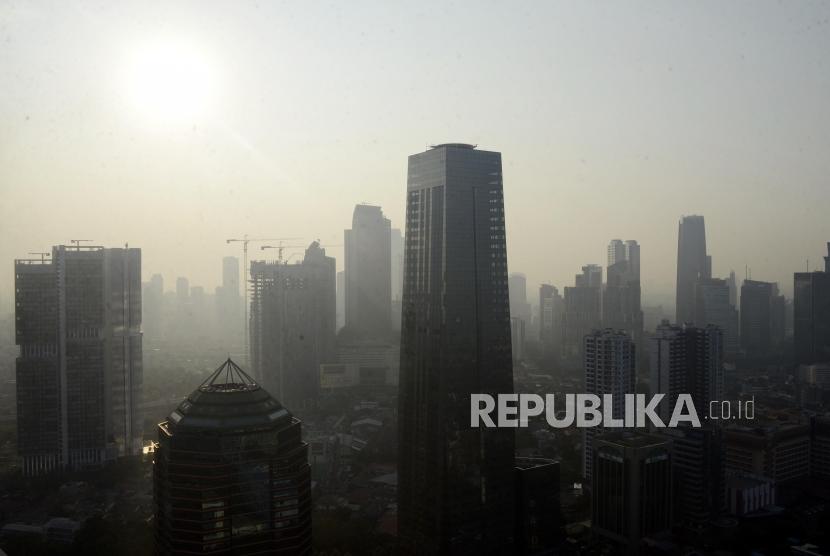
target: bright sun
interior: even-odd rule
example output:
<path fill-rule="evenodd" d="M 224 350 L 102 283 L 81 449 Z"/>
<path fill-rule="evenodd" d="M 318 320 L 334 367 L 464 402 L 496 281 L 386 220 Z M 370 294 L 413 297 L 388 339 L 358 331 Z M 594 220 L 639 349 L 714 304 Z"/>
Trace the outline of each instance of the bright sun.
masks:
<path fill-rule="evenodd" d="M 144 122 L 159 125 L 190 123 L 204 115 L 212 99 L 214 91 L 214 76 L 209 65 L 199 51 L 187 44 L 175 42 L 146 44 L 135 51 L 128 65 L 127 90 L 131 103 L 138 111 Z"/>

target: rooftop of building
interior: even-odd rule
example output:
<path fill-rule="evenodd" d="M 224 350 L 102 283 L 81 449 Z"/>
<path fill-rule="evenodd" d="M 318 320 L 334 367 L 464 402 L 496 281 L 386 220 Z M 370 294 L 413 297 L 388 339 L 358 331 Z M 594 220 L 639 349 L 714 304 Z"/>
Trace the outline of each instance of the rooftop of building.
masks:
<path fill-rule="evenodd" d="M 605 433 L 595 439 L 601 441 L 624 447 L 635 448 L 642 448 L 650 446 L 656 446 L 664 444 L 668 441 L 658 436 L 644 433 L 624 431 L 614 431 L 616 432 Z"/>
<path fill-rule="evenodd" d="M 237 364 L 229 358 L 222 364 L 171 413 L 167 421 L 158 425 L 167 435 L 180 430 L 197 431 L 226 431 L 248 429 L 270 428 L 291 421 L 291 413 L 266 391 Z"/>
<path fill-rule="evenodd" d="M 478 146 L 476 145 L 464 143 L 441 143 L 443 144 L 430 145 L 430 149 L 447 148 L 453 148 L 466 149 L 470 150 L 474 149 Z"/>

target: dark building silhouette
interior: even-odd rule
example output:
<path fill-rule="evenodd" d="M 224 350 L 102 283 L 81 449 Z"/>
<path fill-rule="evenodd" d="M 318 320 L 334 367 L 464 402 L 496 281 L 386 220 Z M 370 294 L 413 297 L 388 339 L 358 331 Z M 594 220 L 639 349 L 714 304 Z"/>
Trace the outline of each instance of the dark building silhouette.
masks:
<path fill-rule="evenodd" d="M 575 287 L 564 287 L 564 304 L 562 334 L 562 349 L 564 358 L 579 365 L 582 361 L 583 338 L 594 330 L 602 327 L 602 269 L 599 265 L 590 264 L 582 267 L 583 272 L 575 276 Z"/>
<path fill-rule="evenodd" d="M 698 280 L 711 278 L 711 258 L 707 255 L 704 216 L 683 216 L 679 224 L 676 293 L 676 322 L 680 324 L 694 322 L 695 310 L 695 285 Z"/>
<path fill-rule="evenodd" d="M 728 280 L 711 278 L 699 280 L 695 285 L 696 301 L 694 323 L 698 326 L 714 325 L 721 329 L 723 338 L 724 352 L 724 357 L 732 359 L 738 354 L 740 349 L 739 322 L 739 315 L 737 309 L 731 302 L 731 287 Z"/>
<path fill-rule="evenodd" d="M 478 150 L 467 144 L 443 144 L 409 157 L 405 246 L 405 263 L 399 397 L 399 464 L 398 520 L 402 551 L 417 554 L 499 554 L 512 550 L 514 530 L 514 430 L 502 428 L 470 428 L 470 394 L 480 392 L 492 394 L 513 393 L 508 285 L 501 161 L 501 153 Z"/>
<path fill-rule="evenodd" d="M 828 256 L 824 257 L 825 263 L 825 272 L 812 272 L 794 273 L 794 283 L 793 321 L 795 356 L 798 364 L 807 364 L 821 362 L 830 362 L 830 242 L 827 243 Z"/>
<path fill-rule="evenodd" d="M 136 248 L 111 249 L 95 246 L 61 246 L 53 247 L 51 259 L 15 260 L 16 314 L 16 342 L 20 349 L 16 365 L 18 448 L 24 474 L 35 475 L 59 469 L 77 469 L 102 463 L 120 456 L 141 453 L 142 420 L 139 410 L 142 383 L 141 288 L 141 250 Z"/>
<path fill-rule="evenodd" d="M 563 540 L 563 524 L 560 509 L 560 474 L 558 461 L 543 458 L 517 457 L 515 463 L 516 528 L 515 539 L 515 555 L 520 556 L 550 554 Z"/>
<path fill-rule="evenodd" d="M 308 445 L 301 439 L 301 422 L 232 361 L 228 359 L 172 412 L 167 421 L 158 424 L 158 443 L 154 457 L 154 485 L 156 552 L 160 555 L 207 554 L 222 555 L 298 555 L 311 554 L 311 511 L 310 470 L 307 459 Z"/>
<path fill-rule="evenodd" d="M 613 419 L 623 419 L 625 395 L 635 393 L 636 375 L 636 347 L 631 337 L 626 332 L 607 329 L 594 331 L 584 337 L 584 360 L 585 392 L 597 395 L 602 399 L 605 394 L 613 395 Z M 590 483 L 593 467 L 593 443 L 596 436 L 603 433 L 603 429 L 599 427 L 583 428 L 583 475 Z"/>
<path fill-rule="evenodd" d="M 703 428 L 684 426 L 662 430 L 661 435 L 673 442 L 673 465 L 675 481 L 675 516 L 678 525 L 693 531 L 700 531 L 718 517 L 725 505 L 724 490 L 725 470 L 722 435 L 717 422 L 704 419 L 709 413 L 709 401 L 723 399 L 723 333 L 717 326 L 694 327 L 690 325 L 674 326 L 664 323 L 658 327 L 651 339 L 651 395 L 662 393 L 666 395 L 659 409 L 660 416 L 667 423 L 679 393 L 690 394 Z"/>
<path fill-rule="evenodd" d="M 671 442 L 658 436 L 627 432 L 612 432 L 597 438 L 594 447 L 595 466 L 592 483 L 592 528 L 594 532 L 616 544 L 622 554 L 640 554 L 643 539 L 671 532 L 672 523 L 672 455 Z"/>
<path fill-rule="evenodd" d="M 355 206 L 353 215 L 352 228 L 344 231 L 345 281 L 345 324 L 352 332 L 363 337 L 374 338 L 386 338 L 391 332 L 391 290 L 392 286 L 391 235 L 390 220 L 384 217 L 381 207 L 360 204 Z"/>
<path fill-rule="evenodd" d="M 222 258 L 222 285 L 217 287 L 215 291 L 215 304 L 218 318 L 219 332 L 226 345 L 230 347 L 239 346 L 244 343 L 244 328 L 243 305 L 244 301 L 240 291 L 239 278 L 240 271 L 238 257 L 227 256 Z"/>
<path fill-rule="evenodd" d="M 549 284 L 541 284 L 539 290 L 539 338 L 543 355 L 547 359 L 555 359 L 559 357 L 561 348 L 564 302 L 556 287 Z"/>
<path fill-rule="evenodd" d="M 333 360 L 335 351 L 336 304 L 335 297 L 335 259 L 327 255 L 316 241 L 310 244 L 301 263 L 294 263 L 252 261 L 251 266 L 251 360 L 258 380 L 278 397 L 288 407 L 294 412 L 314 407 L 317 401 L 319 382 L 319 364 Z"/>
<path fill-rule="evenodd" d="M 618 330 L 622 330 L 629 334 L 638 350 L 642 352 L 643 344 L 643 322 L 644 318 L 641 305 L 640 266 L 640 246 L 635 240 L 622 241 L 617 239 L 610 242 L 608 249 L 608 261 L 606 286 L 603 292 L 602 310 L 603 314 L 603 327 Z M 646 358 L 640 358 L 645 362 Z"/>
<path fill-rule="evenodd" d="M 766 356 L 783 341 L 784 327 L 784 298 L 778 294 L 777 284 L 751 280 L 745 280 L 741 288 L 740 309 L 740 317 L 741 327 L 740 331 L 741 347 L 747 356 Z"/>

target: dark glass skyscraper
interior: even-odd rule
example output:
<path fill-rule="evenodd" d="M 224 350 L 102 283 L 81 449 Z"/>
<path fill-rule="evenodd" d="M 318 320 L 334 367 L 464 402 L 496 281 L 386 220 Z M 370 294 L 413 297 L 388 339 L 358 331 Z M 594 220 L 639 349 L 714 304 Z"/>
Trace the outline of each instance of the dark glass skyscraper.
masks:
<path fill-rule="evenodd" d="M 500 554 L 514 545 L 514 431 L 508 428 L 470 428 L 470 393 L 513 393 L 510 324 L 501 153 L 478 150 L 467 144 L 443 144 L 409 157 L 399 402 L 399 534 L 404 552 L 423 554 Z"/>
<path fill-rule="evenodd" d="M 234 555 L 270 554 L 275 555 L 305 555 L 311 553 L 311 513 L 310 470 L 307 459 L 308 446 L 301 438 L 301 422 L 232 361 L 228 359 L 171 413 L 168 420 L 158 425 L 158 443 L 154 460 L 154 488 L 157 555 L 197 554 Z"/>
<path fill-rule="evenodd" d="M 825 271 L 794 273 L 794 342 L 796 362 L 803 364 L 830 361 L 830 241 L 827 245 L 828 256 L 824 257 L 825 263 Z"/>
<path fill-rule="evenodd" d="M 705 232 L 704 216 L 683 216 L 679 224 L 678 241 L 676 297 L 676 322 L 680 324 L 694 322 L 696 301 L 695 285 L 698 280 L 711 278 L 711 260 L 707 254 Z"/>

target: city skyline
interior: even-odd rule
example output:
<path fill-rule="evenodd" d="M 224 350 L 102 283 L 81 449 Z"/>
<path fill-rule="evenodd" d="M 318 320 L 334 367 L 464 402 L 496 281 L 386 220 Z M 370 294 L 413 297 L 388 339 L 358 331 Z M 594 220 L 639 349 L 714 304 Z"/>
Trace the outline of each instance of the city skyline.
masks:
<path fill-rule="evenodd" d="M 381 206 L 396 228 L 403 225 L 405 175 L 397 160 L 433 142 L 466 141 L 503 152 L 511 191 L 505 196 L 511 270 L 526 273 L 530 290 L 543 281 L 562 287 L 584 262 L 604 262 L 604 247 L 611 238 L 630 237 L 642 244 L 642 297 L 669 305 L 673 296 L 675 239 L 669 232 L 682 214 L 705 214 L 715 276 L 752 269 L 754 279 L 779 283 L 787 296 L 792 296 L 791 272 L 820 268 L 827 225 L 822 216 L 828 163 L 822 152 L 830 128 L 820 92 L 828 89 L 830 74 L 821 53 L 829 49 L 825 6 L 807 7 L 795 14 L 769 2 L 748 6 L 691 6 L 673 4 L 637 11 L 619 7 L 530 5 L 525 11 L 467 10 L 462 6 L 414 7 L 399 15 L 364 4 L 347 11 L 297 7 L 221 9 L 183 4 L 159 20 L 160 4 L 140 8 L 47 6 L 2 8 L 4 45 L 0 63 L 12 77 L 0 100 L 0 187 L 3 236 L 0 257 L 8 261 L 81 236 L 105 245 L 136 244 L 146 249 L 145 272 L 186 277 L 211 292 L 220 283 L 212 260 L 241 253 L 224 239 L 243 235 L 290 235 L 339 245 L 354 203 L 364 201 Z M 211 74 L 203 113 L 152 125 L 182 101 L 173 97 L 150 118 L 144 113 L 153 92 L 132 84 L 136 53 L 150 55 L 166 47 Z M 484 88 L 485 58 L 510 86 L 499 91 Z M 8 269 L 0 273 L 0 308 L 10 310 L 13 277 Z M 484 40 L 496 24 L 508 39 L 521 33 L 523 41 Z M 590 48 L 577 48 L 587 31 L 602 39 Z M 332 84 L 344 93 L 325 98 L 308 90 L 328 90 Z M 411 25 L 435 11 L 442 16 L 431 25 Z M 341 49 L 320 48 L 313 39 L 336 40 Z M 453 30 L 463 23 L 467 36 L 453 40 Z M 445 87 L 424 88 L 426 74 Z M 234 40 L 242 30 L 256 42 Z M 135 94 L 144 92 L 143 105 L 134 107 Z M 342 247 L 330 250 L 342 262 Z M 413 41 L 430 46 L 410 50 Z M 715 11 L 720 25 L 710 25 Z"/>

